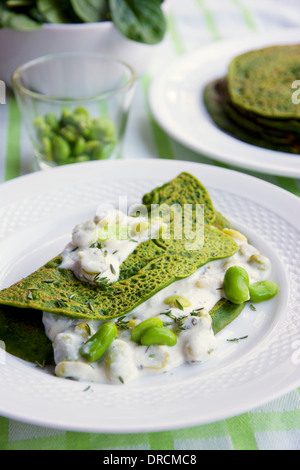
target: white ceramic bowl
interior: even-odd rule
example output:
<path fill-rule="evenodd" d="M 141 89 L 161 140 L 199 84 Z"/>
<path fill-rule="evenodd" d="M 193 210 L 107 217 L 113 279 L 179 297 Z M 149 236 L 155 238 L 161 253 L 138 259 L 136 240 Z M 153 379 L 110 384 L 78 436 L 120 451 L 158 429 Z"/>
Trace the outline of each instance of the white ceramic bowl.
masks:
<path fill-rule="evenodd" d="M 27 32 L 18 31 L 10 29 L 0 29 L 0 79 L 4 81 L 7 86 L 11 86 L 11 76 L 15 69 L 26 62 L 45 55 L 70 52 L 86 52 L 99 53 L 112 56 L 126 62 L 133 67 L 139 76 L 150 63 L 151 59 L 156 52 L 161 43 L 157 45 L 148 45 L 135 42 L 126 38 L 119 33 L 112 22 L 108 22 L 71 24 L 45 24 L 38 30 Z"/>

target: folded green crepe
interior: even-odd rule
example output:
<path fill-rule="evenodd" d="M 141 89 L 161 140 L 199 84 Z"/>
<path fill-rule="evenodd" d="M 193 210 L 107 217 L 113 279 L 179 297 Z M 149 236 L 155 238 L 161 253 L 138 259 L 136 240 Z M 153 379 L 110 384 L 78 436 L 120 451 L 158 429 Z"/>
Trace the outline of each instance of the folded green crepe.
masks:
<path fill-rule="evenodd" d="M 32 274 L 0 292 L 0 304 L 23 308 L 28 308 L 50 312 L 75 318 L 108 320 L 126 314 L 160 290 L 177 280 L 191 275 L 196 269 L 212 260 L 231 256 L 237 251 L 237 244 L 233 239 L 217 228 L 212 224 L 217 223 L 216 213 L 208 193 L 199 181 L 191 175 L 182 173 L 174 179 L 144 196 L 143 203 L 150 209 L 152 205 L 175 204 L 183 206 L 187 204 L 190 210 L 190 216 L 187 223 L 191 224 L 191 228 L 195 229 L 197 208 L 202 204 L 204 208 L 204 241 L 196 239 L 193 249 L 190 249 L 190 240 L 183 235 L 182 239 L 177 239 L 172 228 L 172 222 L 170 218 L 170 231 L 171 235 L 169 239 L 160 238 L 142 242 L 121 266 L 120 278 L 117 282 L 103 286 L 93 285 L 78 280 L 70 270 L 60 268 L 61 256 L 57 256 Z"/>

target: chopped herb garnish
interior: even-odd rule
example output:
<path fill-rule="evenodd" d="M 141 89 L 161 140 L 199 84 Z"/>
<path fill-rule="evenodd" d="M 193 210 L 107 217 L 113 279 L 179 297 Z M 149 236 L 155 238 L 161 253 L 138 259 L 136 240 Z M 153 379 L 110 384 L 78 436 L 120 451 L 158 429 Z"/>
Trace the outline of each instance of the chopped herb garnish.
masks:
<path fill-rule="evenodd" d="M 117 274 L 116 273 L 114 266 L 111 264 L 110 265 L 110 269 L 113 275 Z"/>
<path fill-rule="evenodd" d="M 184 308 L 178 299 L 175 300 L 175 304 L 180 310 L 184 310 Z"/>
<path fill-rule="evenodd" d="M 189 313 L 191 314 L 189 315 L 194 316 L 198 316 L 200 311 L 204 309 L 204 307 L 199 308 L 195 309 Z"/>
<path fill-rule="evenodd" d="M 115 250 L 112 254 L 114 255 L 115 254 L 119 251 L 117 250 Z"/>
<path fill-rule="evenodd" d="M 57 280 L 53 279 L 43 279 L 42 282 L 49 283 L 53 283 Z"/>
<path fill-rule="evenodd" d="M 124 384 L 124 380 L 121 376 L 117 377 L 119 378 L 120 382 Z"/>
<path fill-rule="evenodd" d="M 101 242 L 97 241 L 89 245 L 90 248 L 93 248 L 102 249 L 103 246 Z"/>
<path fill-rule="evenodd" d="M 256 311 L 256 307 L 252 304 L 250 304 L 250 308 L 254 311 Z"/>
<path fill-rule="evenodd" d="M 62 299 L 57 299 L 57 306 L 60 308 L 65 308 L 67 301 L 68 300 Z"/>
<path fill-rule="evenodd" d="M 33 298 L 31 290 L 30 289 L 27 293 L 26 298 L 30 300 L 34 299 Z"/>
<path fill-rule="evenodd" d="M 91 302 L 89 301 L 87 301 L 87 304 L 90 309 L 94 312 L 94 308 Z"/>
<path fill-rule="evenodd" d="M 128 326 L 129 320 L 124 318 L 127 318 L 124 316 L 122 317 L 121 317 L 117 320 L 115 324 L 116 324 L 116 326 L 121 328 L 124 329 L 129 329 L 129 324 Z"/>
<path fill-rule="evenodd" d="M 168 310 L 170 311 L 160 313 L 160 315 L 165 315 L 172 319 L 178 328 L 182 330 L 186 329 L 182 323 L 184 319 L 188 317 L 188 315 L 184 315 L 180 317 L 177 317 L 171 313 L 171 310 Z M 168 326 L 167 324 L 163 326 Z M 183 308 L 182 309 L 183 311 Z"/>
<path fill-rule="evenodd" d="M 89 384 L 83 391 L 85 392 L 89 390 L 91 387 Z"/>
<path fill-rule="evenodd" d="M 43 361 L 40 363 L 37 361 L 36 360 L 35 365 L 38 369 L 39 368 L 44 369 L 45 367 L 45 361 Z"/>
<path fill-rule="evenodd" d="M 245 336 L 237 338 L 227 339 L 228 342 L 239 342 L 240 340 L 248 338 L 248 335 Z"/>

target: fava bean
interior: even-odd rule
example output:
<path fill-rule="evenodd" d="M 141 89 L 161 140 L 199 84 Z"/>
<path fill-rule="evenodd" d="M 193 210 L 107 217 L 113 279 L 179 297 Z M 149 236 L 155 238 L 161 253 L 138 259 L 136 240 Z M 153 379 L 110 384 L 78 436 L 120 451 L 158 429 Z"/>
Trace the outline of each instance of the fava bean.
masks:
<path fill-rule="evenodd" d="M 117 143 L 116 132 L 114 123 L 107 118 L 103 117 L 97 118 L 92 118 L 84 107 L 80 106 L 73 111 L 67 108 L 62 108 L 60 117 L 57 117 L 55 113 L 47 113 L 44 117 L 38 116 L 35 118 L 33 123 L 36 130 L 36 136 L 40 146 L 40 152 L 44 154 L 47 161 L 61 164 L 72 163 L 80 161 L 106 159 L 110 157 L 114 150 Z"/>
<path fill-rule="evenodd" d="M 250 301 L 256 303 L 268 300 L 272 298 L 277 294 L 278 290 L 278 286 L 276 283 L 269 281 L 261 281 L 250 285 L 249 288 L 250 297 Z"/>
<path fill-rule="evenodd" d="M 77 137 L 75 144 L 74 142 L 73 150 L 73 154 L 75 157 L 79 155 L 82 155 L 84 151 L 85 147 L 85 140 L 82 136 L 78 136 L 80 137 Z"/>
<path fill-rule="evenodd" d="M 117 334 L 117 328 L 115 324 L 111 322 L 103 324 L 95 334 L 86 342 L 81 346 L 79 351 L 82 356 L 90 362 L 94 362 L 100 359 L 113 341 Z"/>
<path fill-rule="evenodd" d="M 60 132 L 62 137 L 64 137 L 68 142 L 73 143 L 77 140 L 77 131 L 75 127 L 71 125 L 66 125 L 68 126 L 63 127 Z"/>
<path fill-rule="evenodd" d="M 55 113 L 47 113 L 45 117 L 45 121 L 53 130 L 57 130 L 59 126 L 57 117 Z"/>
<path fill-rule="evenodd" d="M 148 328 L 154 327 L 161 328 L 163 327 L 163 322 L 160 318 L 156 317 L 154 317 L 143 321 L 134 327 L 131 333 L 131 337 L 132 341 L 139 342 L 140 342 L 142 336 Z"/>
<path fill-rule="evenodd" d="M 247 272 L 244 268 L 237 266 L 232 266 L 228 268 L 225 274 L 223 284 L 223 288 L 226 298 L 230 301 L 235 304 L 240 304 L 248 300 L 249 300 L 249 277 Z"/>
<path fill-rule="evenodd" d="M 58 162 L 59 163 L 63 163 L 67 160 L 71 153 L 71 149 L 70 146 L 66 140 L 62 137 L 55 135 L 54 135 L 51 140 L 52 146 L 52 152 L 54 160 Z"/>
<path fill-rule="evenodd" d="M 52 159 L 52 146 L 51 141 L 49 137 L 46 136 L 42 138 L 42 142 L 44 151 L 47 161 L 51 161 Z"/>
<path fill-rule="evenodd" d="M 170 330 L 166 328 L 161 328 L 152 326 L 154 327 L 147 328 L 145 332 L 142 335 L 140 340 L 141 344 L 146 346 L 157 345 L 162 345 L 173 346 L 177 344 L 177 337 L 175 333 Z"/>
<path fill-rule="evenodd" d="M 171 307 L 179 308 L 181 309 L 185 307 L 189 307 L 191 304 L 187 298 L 177 295 L 173 295 L 168 297 L 164 300 L 164 302 L 165 304 L 170 306 Z"/>

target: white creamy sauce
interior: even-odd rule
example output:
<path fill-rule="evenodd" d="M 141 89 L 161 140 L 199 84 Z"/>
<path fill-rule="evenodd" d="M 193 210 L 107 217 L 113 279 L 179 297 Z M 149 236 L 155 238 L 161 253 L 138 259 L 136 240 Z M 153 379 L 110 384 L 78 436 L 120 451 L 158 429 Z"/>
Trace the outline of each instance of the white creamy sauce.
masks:
<path fill-rule="evenodd" d="M 58 376 L 72 378 L 77 380 L 112 383 L 125 383 L 143 374 L 160 373 L 171 370 L 184 363 L 198 364 L 210 358 L 217 347 L 217 340 L 212 330 L 209 312 L 219 299 L 224 298 L 222 287 L 225 272 L 230 266 L 237 265 L 246 268 L 251 283 L 266 279 L 270 273 L 270 261 L 259 253 L 257 249 L 248 243 L 243 235 L 235 231 L 228 231 L 238 244 L 238 251 L 229 258 L 213 261 L 198 269 L 193 275 L 173 283 L 156 294 L 125 316 L 112 320 L 118 327 L 118 334 L 102 358 L 97 362 L 89 363 L 80 354 L 79 349 L 99 328 L 103 322 L 94 320 L 90 321 L 77 320 L 44 312 L 43 318 L 46 334 L 52 342 L 56 366 L 55 371 Z M 130 217 L 117 211 L 97 215 L 94 220 L 77 225 L 73 231 L 72 240 L 62 253 L 62 267 L 72 270 L 79 279 L 93 283 L 97 282 L 97 278 L 105 278 L 110 282 L 117 281 L 120 265 L 135 248 L 138 244 L 150 237 L 145 222 L 142 217 Z M 177 336 L 177 344 L 173 346 L 144 346 L 131 340 L 132 327 L 151 317 L 159 317 L 164 323 L 164 327 L 173 330 Z M 123 239 L 101 239 L 104 227 L 115 226 L 116 220 L 129 235 Z M 174 295 L 187 299 L 190 305 L 187 307 L 166 305 L 165 300 Z M 161 220 L 155 220 L 150 238 L 156 236 L 162 225 Z M 137 231 L 137 227 L 146 229 Z"/>
<path fill-rule="evenodd" d="M 119 276 L 119 268 L 123 261 L 133 252 L 137 245 L 149 238 L 156 238 L 163 224 L 160 219 L 152 220 L 150 224 L 145 217 L 133 217 L 126 215 L 118 210 L 107 210 L 95 215 L 94 221 L 86 221 L 75 226 L 72 233 L 72 240 L 65 248 L 61 255 L 63 260 L 60 267 L 72 270 L 79 280 L 95 283 L 102 280 L 109 282 L 114 282 L 118 280 Z"/>

